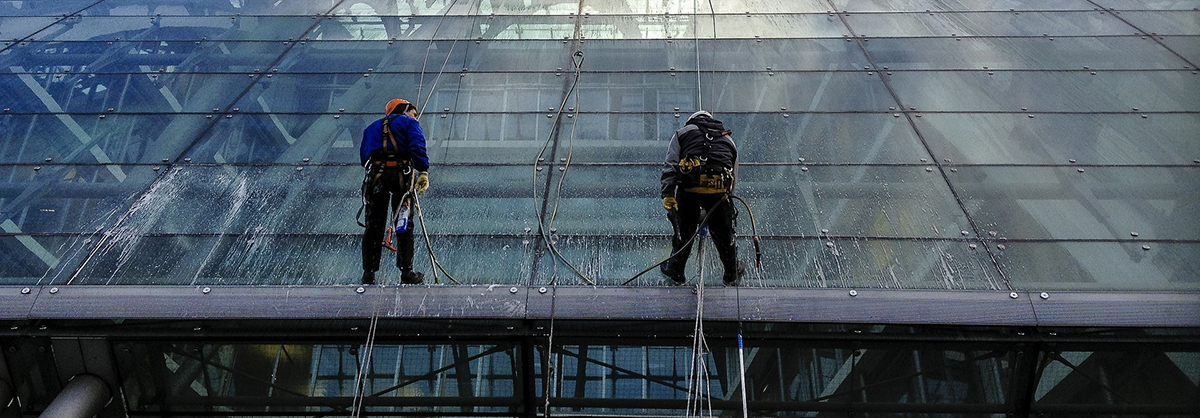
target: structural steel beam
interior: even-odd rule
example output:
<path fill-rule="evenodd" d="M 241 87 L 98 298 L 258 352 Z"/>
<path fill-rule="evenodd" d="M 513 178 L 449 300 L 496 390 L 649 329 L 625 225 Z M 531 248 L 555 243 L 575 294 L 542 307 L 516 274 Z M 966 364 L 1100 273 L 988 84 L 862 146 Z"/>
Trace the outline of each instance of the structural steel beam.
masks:
<path fill-rule="evenodd" d="M 98 414 L 101 410 L 112 398 L 112 392 L 102 379 L 94 375 L 88 374 L 81 374 L 74 377 L 45 409 L 41 416 L 59 418 L 90 418 Z"/>

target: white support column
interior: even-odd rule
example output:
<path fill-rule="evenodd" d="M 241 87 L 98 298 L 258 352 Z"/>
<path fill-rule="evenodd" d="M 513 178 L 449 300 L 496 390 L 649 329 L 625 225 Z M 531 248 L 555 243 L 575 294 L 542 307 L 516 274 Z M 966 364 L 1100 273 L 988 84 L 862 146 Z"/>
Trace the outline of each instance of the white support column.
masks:
<path fill-rule="evenodd" d="M 97 376 L 90 374 L 80 374 L 73 377 L 42 413 L 41 417 L 68 418 L 91 418 L 100 412 L 112 398 L 111 390 L 105 382 Z"/>

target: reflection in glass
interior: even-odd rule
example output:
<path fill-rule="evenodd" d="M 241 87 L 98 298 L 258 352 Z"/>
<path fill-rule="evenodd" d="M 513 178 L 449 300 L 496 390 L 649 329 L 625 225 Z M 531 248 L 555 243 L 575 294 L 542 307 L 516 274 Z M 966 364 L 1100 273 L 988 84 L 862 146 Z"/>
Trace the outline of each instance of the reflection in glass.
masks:
<path fill-rule="evenodd" d="M 1173 291 L 1194 292 L 1200 290 L 1200 282 L 1194 273 L 1200 266 L 1200 245 L 1192 243 L 1144 242 L 1010 242 L 1003 242 L 1005 249 L 996 252 L 998 260 L 1015 288 L 1028 291 Z"/>
<path fill-rule="evenodd" d="M 897 70 L 924 69 L 1004 70 L 1008 69 L 1077 70 L 1088 68 L 1096 70 L 1117 69 L 1177 69 L 1184 65 L 1179 58 L 1154 41 L 1134 36 L 1121 37 L 1072 37 L 1056 38 L 1053 42 L 1043 38 L 915 38 L 873 39 L 866 46 L 876 64 Z"/>
<path fill-rule="evenodd" d="M 1195 188 L 1190 186 L 1196 182 L 1200 172 L 1198 168 L 1134 167 L 963 167 L 949 174 L 949 179 L 977 220 L 1002 236 L 1015 239 L 1128 239 L 1131 235 L 1144 239 L 1200 239 L 1200 213 L 1196 206 L 1200 199 Z"/>
<path fill-rule="evenodd" d="M 1043 114 L 1033 118 L 1020 114 L 927 114 L 914 120 L 937 158 L 949 158 L 952 162 L 970 164 L 1065 164 L 1073 161 L 1082 164 L 1191 164 L 1189 156 L 1200 155 L 1200 142 L 1195 141 L 1195 132 L 1200 131 L 1200 116 L 1192 114 L 1160 114 L 1145 119 L 1136 114 L 1110 115 L 1078 114 Z"/>
<path fill-rule="evenodd" d="M 1141 111 L 1200 111 L 1200 87 L 1191 71 L 1130 72 L 1096 72 L 1093 76 L 1086 71 L 1072 72 L 997 72 L 990 74 L 982 70 L 973 72 L 895 72 L 890 81 L 896 93 L 916 109 L 927 111 L 1027 111 L 1033 113 L 1048 111 L 1069 112 L 1126 112 L 1135 108 Z"/>

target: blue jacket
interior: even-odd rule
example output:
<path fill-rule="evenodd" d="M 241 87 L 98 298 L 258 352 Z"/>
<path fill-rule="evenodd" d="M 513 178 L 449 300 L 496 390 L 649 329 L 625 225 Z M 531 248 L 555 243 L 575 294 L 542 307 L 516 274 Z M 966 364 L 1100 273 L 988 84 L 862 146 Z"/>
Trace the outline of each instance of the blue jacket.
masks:
<path fill-rule="evenodd" d="M 395 115 L 390 124 L 390 130 L 396 142 L 400 148 L 399 154 L 410 161 L 416 171 L 427 171 L 429 167 L 425 138 L 421 126 L 417 120 L 406 115 Z M 388 145 L 383 133 L 383 119 L 373 121 L 363 132 L 363 137 L 360 147 L 360 163 L 365 165 L 372 153 L 383 148 Z"/>

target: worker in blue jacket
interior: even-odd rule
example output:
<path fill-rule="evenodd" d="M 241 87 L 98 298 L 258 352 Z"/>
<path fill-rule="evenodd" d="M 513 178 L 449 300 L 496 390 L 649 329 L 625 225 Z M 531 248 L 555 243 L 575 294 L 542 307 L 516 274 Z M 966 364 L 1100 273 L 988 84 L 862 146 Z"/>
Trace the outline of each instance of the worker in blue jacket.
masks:
<path fill-rule="evenodd" d="M 362 191 L 365 214 L 365 230 L 362 243 L 363 255 L 363 284 L 375 284 L 375 273 L 379 267 L 382 249 L 386 245 L 390 249 L 397 250 L 391 243 L 393 238 L 398 246 L 397 265 L 401 271 L 401 282 L 405 284 L 420 284 L 424 282 L 423 273 L 413 271 L 414 241 L 412 224 L 414 193 L 423 194 L 429 187 L 428 173 L 429 165 L 424 134 L 418 120 L 418 107 L 404 99 L 393 99 L 385 105 L 385 117 L 372 123 L 364 130 L 360 151 L 361 162 L 366 170 Z M 389 206 L 393 217 L 387 218 Z"/>

